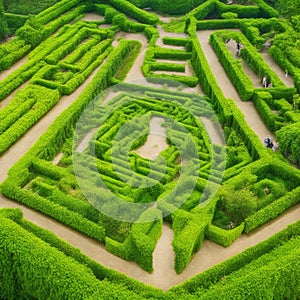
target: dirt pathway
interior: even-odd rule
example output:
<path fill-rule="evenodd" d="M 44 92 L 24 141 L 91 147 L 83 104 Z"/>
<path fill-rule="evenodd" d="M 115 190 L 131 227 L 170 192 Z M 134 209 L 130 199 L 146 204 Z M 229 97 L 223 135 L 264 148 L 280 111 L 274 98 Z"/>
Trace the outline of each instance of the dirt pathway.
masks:
<path fill-rule="evenodd" d="M 257 135 L 261 141 L 267 136 L 268 136 L 275 141 L 275 136 L 268 129 L 261 118 L 253 103 L 249 102 L 242 101 L 238 93 L 231 82 L 222 66 L 209 42 L 209 36 L 215 31 L 208 30 L 203 31 L 198 31 L 197 36 L 205 55 L 208 62 L 216 78 L 218 84 L 221 88 L 226 98 L 230 98 L 234 100 L 235 103 L 245 117 L 245 118 L 249 125 L 252 129 Z"/>
<path fill-rule="evenodd" d="M 162 118 L 156 117 L 152 117 L 150 121 L 150 129 L 149 134 L 145 143 L 145 144 L 138 148 L 139 149 L 134 150 L 134 152 L 145 158 L 151 159 L 154 160 L 159 154 L 162 151 L 168 147 L 168 145 L 166 142 L 166 128 L 162 127 L 161 125 L 165 120 Z"/>
<path fill-rule="evenodd" d="M 265 60 L 271 68 L 277 75 L 284 84 L 288 87 L 294 87 L 294 81 L 292 77 L 288 76 L 286 78 L 285 73 L 285 71 L 276 63 L 271 55 L 267 52 L 262 52 L 261 54 Z"/>
<path fill-rule="evenodd" d="M 264 240 L 268 237 L 285 228 L 287 224 L 291 224 L 299 220 L 300 210 L 300 204 L 286 212 L 274 220 L 262 226 L 257 230 L 250 234 L 242 236 L 230 246 L 226 248 L 206 240 L 202 248 L 194 257 L 191 262 L 181 274 L 176 274 L 173 267 L 174 261 L 174 255 L 171 243 L 173 239 L 173 232 L 169 226 L 165 224 L 163 226 L 163 233 L 158 243 L 153 255 L 154 267 L 154 272 L 150 274 L 144 271 L 135 263 L 126 261 L 107 252 L 103 245 L 92 239 L 48 217 L 0 195 L 0 208 L 21 208 L 26 219 L 43 228 L 50 230 L 60 238 L 66 241 L 92 259 L 106 267 L 111 268 L 138 280 L 145 284 L 150 285 L 166 290 L 198 274 L 227 259 Z"/>
<path fill-rule="evenodd" d="M 92 79 L 99 70 L 101 68 L 99 67 L 94 70 L 94 71 L 79 88 L 78 88 L 70 95 L 61 97 L 60 101 L 41 119 L 29 130 L 14 144 L 0 157 L 0 167 L 1 171 L 0 176 L 0 183 L 6 179 L 7 175 L 7 171 L 21 158 L 38 139 L 47 129 L 60 114 L 73 103 L 82 92 L 86 86 Z"/>

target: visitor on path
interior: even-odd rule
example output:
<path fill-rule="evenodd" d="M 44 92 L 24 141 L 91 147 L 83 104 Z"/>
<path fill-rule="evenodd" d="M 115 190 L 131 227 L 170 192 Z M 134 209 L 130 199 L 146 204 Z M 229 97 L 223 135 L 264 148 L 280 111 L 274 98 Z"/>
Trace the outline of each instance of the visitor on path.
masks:
<path fill-rule="evenodd" d="M 264 143 L 265 147 L 269 148 L 273 148 L 274 145 L 273 144 L 271 139 L 267 136 L 264 140 Z"/>
<path fill-rule="evenodd" d="M 240 52 L 242 48 L 242 44 L 239 42 L 237 42 L 236 47 L 238 56 L 239 54 L 240 56 Z"/>
<path fill-rule="evenodd" d="M 265 75 L 262 80 L 262 85 L 265 89 L 267 86 L 267 78 Z"/>

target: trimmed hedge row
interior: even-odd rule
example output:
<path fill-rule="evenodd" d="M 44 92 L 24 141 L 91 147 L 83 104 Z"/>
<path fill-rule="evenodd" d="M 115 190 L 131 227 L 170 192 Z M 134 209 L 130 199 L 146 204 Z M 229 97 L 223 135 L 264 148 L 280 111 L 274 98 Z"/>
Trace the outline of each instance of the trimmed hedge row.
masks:
<path fill-rule="evenodd" d="M 243 188 L 247 182 L 247 178 L 251 175 L 256 176 L 255 182 L 251 184 L 251 189 L 254 189 L 254 193 L 257 186 L 256 182 L 260 182 L 269 178 L 279 178 L 285 182 L 286 193 L 283 196 L 280 192 L 275 199 L 270 199 L 271 203 L 268 202 L 266 206 L 259 210 L 245 219 L 244 224 L 245 222 L 244 232 L 248 233 L 263 224 L 273 219 L 289 208 L 298 203 L 300 198 L 299 195 L 300 175 L 299 171 L 285 164 L 278 160 L 270 162 L 271 156 L 265 155 L 265 158 L 252 163 L 246 167 L 240 175 L 230 179 L 226 183 L 234 190 L 238 190 Z M 272 190 L 275 188 L 271 188 L 272 194 L 277 192 Z M 263 186 L 269 186 L 266 181 Z"/>
<path fill-rule="evenodd" d="M 299 265 L 299 259 L 300 249 L 299 251 L 300 239 L 299 237 L 292 239 L 271 252 L 263 256 L 252 262 L 242 269 L 227 276 L 223 281 L 216 284 L 202 297 L 201 296 L 197 299 L 223 299 L 228 296 L 231 299 L 237 296 L 243 299 L 247 298 L 258 299 L 262 298 L 269 299 L 279 299 L 287 297 L 287 298 L 296 300 L 299 295 L 299 290 L 300 286 L 299 281 L 300 272 Z M 248 274 L 242 277 L 246 273 Z"/>
<path fill-rule="evenodd" d="M 158 23 L 159 19 L 156 15 L 151 14 L 137 7 L 128 1 L 120 0 L 109 0 L 109 3 L 116 8 L 124 13 L 141 22 L 142 23 L 147 24 L 154 25 Z"/>
<path fill-rule="evenodd" d="M 151 47 L 152 39 L 148 47 L 145 58 L 144 63 L 142 67 L 142 71 L 147 80 L 151 82 L 156 82 L 161 83 L 161 79 L 169 79 L 171 84 L 172 81 L 181 82 L 191 87 L 195 87 L 198 83 L 198 78 L 195 76 L 189 76 L 173 74 L 155 74 L 154 70 L 158 70 L 157 67 L 161 70 L 162 69 L 168 71 L 182 71 L 182 66 L 179 64 L 173 64 L 161 63 L 159 64 L 153 60 L 158 59 L 184 60 L 191 59 L 191 53 L 186 51 L 170 49 L 162 48 L 152 45 Z M 157 39 L 157 37 L 155 34 L 153 41 Z"/>
<path fill-rule="evenodd" d="M 152 255 L 162 231 L 162 218 L 161 211 L 154 208 L 150 208 L 142 214 L 138 220 L 133 224 L 132 229 L 129 235 L 123 243 L 118 242 L 107 237 L 106 240 L 106 249 L 110 252 L 126 260 L 130 260 L 134 261 L 138 263 L 142 269 L 148 272 L 153 272 L 153 259 Z M 152 222 L 145 222 L 149 217 L 155 220 Z"/>
<path fill-rule="evenodd" d="M 23 57 L 30 51 L 31 47 L 29 44 L 28 44 L 23 40 L 17 37 L 14 38 L 14 39 L 2 45 L 0 45 L 0 71 L 6 70 L 7 69 L 14 63 L 18 60 Z"/>
<path fill-rule="evenodd" d="M 193 256 L 201 247 L 204 239 L 207 226 L 211 216 L 204 213 L 199 214 L 192 214 L 179 209 L 172 214 L 172 228 L 174 232 L 174 238 L 172 242 L 174 253 L 175 251 L 175 270 L 177 273 L 181 273 L 191 260 Z"/>
<path fill-rule="evenodd" d="M 300 188 L 295 189 L 284 196 L 276 200 L 264 208 L 260 210 L 253 215 L 252 215 L 245 219 L 245 227 L 244 232 L 248 233 L 249 232 L 255 229 L 261 225 L 275 218 L 281 214 L 289 208 L 298 203 L 299 203 L 300 195 Z"/>
<path fill-rule="evenodd" d="M 264 122 L 270 131 L 274 132 L 279 129 L 284 125 L 286 121 L 284 117 L 281 116 L 277 113 L 273 112 L 271 107 L 270 106 L 270 102 L 273 102 L 273 98 L 270 93 L 266 92 L 260 92 L 258 91 L 254 93 L 253 101 L 255 105 L 255 106 Z M 275 103 L 276 99 L 274 102 Z"/>
<path fill-rule="evenodd" d="M 235 35 L 225 31 L 222 37 L 222 33 L 218 32 L 214 33 L 210 36 L 210 40 L 209 40 L 225 70 L 231 81 L 239 93 L 242 100 L 246 101 L 251 99 L 253 95 L 254 91 L 254 87 L 252 82 L 249 78 L 245 73 L 242 66 L 242 61 L 235 59 L 226 47 L 226 45 L 224 42 L 225 36 L 231 38 Z M 233 38 L 240 42 L 240 39 L 237 40 L 237 36 Z M 244 46 L 245 41 L 241 41 Z"/>
<path fill-rule="evenodd" d="M 114 289 L 120 299 L 144 299 L 134 293 L 118 284 L 106 280 L 102 281 L 98 280 L 89 268 L 71 259 L 61 252 L 45 243 L 10 220 L 1 217 L 1 222 L 0 229 L 2 238 L 0 243 L 1 253 L 1 296 L 7 299 L 26 298 L 55 299 L 73 298 L 76 294 L 76 299 L 107 299 L 111 297 Z"/>
<path fill-rule="evenodd" d="M 210 41 L 216 52 L 222 64 L 233 83 L 239 92 L 242 99 L 244 100 L 248 100 L 252 99 L 254 91 L 253 84 L 243 70 L 240 60 L 236 60 L 226 48 L 224 40 L 228 38 L 232 38 L 238 42 L 242 43 L 244 47 L 241 51 L 241 56 L 250 68 L 260 77 L 267 76 L 268 82 L 272 82 L 274 87 L 271 89 L 275 92 L 278 88 L 278 97 L 284 97 L 288 93 L 294 94 L 294 89 L 289 89 L 280 91 L 280 89 L 285 88 L 285 86 L 275 73 L 265 62 L 262 57 L 258 54 L 256 49 L 251 44 L 242 34 L 235 32 L 220 31 L 211 35 Z"/>
<path fill-rule="evenodd" d="M 63 0 L 53 5 L 39 13 L 36 17 L 40 23 L 41 22 L 44 25 L 48 23 L 52 20 L 72 9 L 80 4 L 80 0 Z"/>
<path fill-rule="evenodd" d="M 235 228 L 230 230 L 226 230 L 213 225 L 208 226 L 205 235 L 209 240 L 225 247 L 229 246 L 230 245 L 239 237 L 240 237 L 244 229 L 244 223 L 242 223 L 237 227 Z"/>
<path fill-rule="evenodd" d="M 3 130 L 2 134 L 0 136 L 0 153 L 4 152 L 44 115 L 59 101 L 60 95 L 57 91 L 52 91 L 43 87 L 37 86 L 30 86 L 19 92 L 13 106 L 17 105 L 20 101 L 23 102 L 25 98 L 29 100 L 23 105 L 6 116 L 5 120 L 2 120 Z M 11 109 L 8 105 L 4 111 Z"/>
<path fill-rule="evenodd" d="M 52 159 L 66 139 L 70 137 L 72 133 L 72 125 L 77 121 L 87 104 L 104 88 L 109 84 L 112 77 L 122 62 L 128 51 L 128 44 L 130 49 L 131 41 L 121 41 L 119 47 L 112 52 L 109 56 L 106 62 L 85 89 L 78 99 L 66 111 L 61 114 L 38 141 L 35 145 L 14 167 L 10 169 L 8 177 L 1 185 L 1 192 L 11 198 L 20 201 L 34 208 L 59 219 L 80 230 L 101 240 L 104 236 L 103 228 L 88 221 L 84 221 L 82 217 L 75 213 L 73 213 L 66 209 L 52 204 L 49 201 L 21 188 L 28 182 L 30 174 L 29 169 L 32 164 L 32 160 L 37 157 L 48 159 Z"/>
<path fill-rule="evenodd" d="M 210 98 L 216 112 L 220 114 L 222 124 L 226 119 L 227 124 L 231 124 L 232 120 L 232 113 L 222 92 L 216 81 L 214 74 L 212 72 L 201 47 L 196 34 L 196 18 L 190 17 L 191 21 L 188 30 L 190 36 L 192 41 L 192 54 L 191 61 L 195 72 L 198 78 L 202 88 L 206 95 Z"/>
<path fill-rule="evenodd" d="M 226 99 L 216 81 L 215 77 L 210 68 L 196 35 L 196 19 L 191 18 L 190 25 L 188 29 L 189 35 L 191 36 L 193 45 L 192 56 L 192 63 L 195 71 L 199 79 L 204 92 L 209 96 L 215 109 L 219 115 L 220 121 L 225 124 L 234 128 L 239 133 L 245 141 L 245 144 L 252 158 L 255 159 L 265 154 L 266 150 L 259 139 L 249 127 L 243 116 L 231 99 Z"/>
<path fill-rule="evenodd" d="M 186 281 L 179 285 L 170 289 L 171 294 L 178 296 L 176 297 L 185 296 L 189 296 L 191 297 L 200 290 L 205 296 L 205 292 L 215 285 L 216 282 L 220 282 L 223 278 L 245 267 L 250 263 L 284 244 L 294 237 L 300 235 L 300 222 L 298 221 L 285 229 L 262 242 L 227 260 L 198 275 L 191 279 Z M 247 270 L 245 270 L 245 274 L 239 278 L 243 278 L 247 274 Z M 273 260 L 279 259 L 274 257 Z M 218 294 L 216 291 L 215 298 Z M 284 257 L 286 253 L 282 255 Z M 236 293 L 237 296 L 240 293 Z"/>

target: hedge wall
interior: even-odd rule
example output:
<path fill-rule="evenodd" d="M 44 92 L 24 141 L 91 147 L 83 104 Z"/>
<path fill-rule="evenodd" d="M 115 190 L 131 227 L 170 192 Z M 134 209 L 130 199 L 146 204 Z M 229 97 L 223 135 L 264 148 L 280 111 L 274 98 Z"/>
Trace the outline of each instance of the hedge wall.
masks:
<path fill-rule="evenodd" d="M 75 299 L 108 299 L 112 297 L 114 292 L 121 299 L 143 299 L 127 289 L 116 283 L 113 283 L 106 280 L 102 281 L 98 280 L 88 267 L 81 264 L 54 248 L 39 239 L 8 219 L 1 217 L 0 230 L 2 238 L 0 243 L 1 253 L 1 285 L 0 290 L 2 299 L 24 299 L 28 298 L 45 299 L 64 299 L 77 297 Z"/>
<path fill-rule="evenodd" d="M 143 10 L 142 10 L 129 2 L 130 1 L 120 0 L 109 0 L 109 3 L 116 8 L 124 13 L 141 22 L 147 24 L 154 25 L 158 23 L 159 19 L 158 17 Z"/>
<path fill-rule="evenodd" d="M 242 269 L 242 271 L 236 275 L 239 277 L 234 279 L 236 280 L 235 295 L 230 296 L 233 299 L 245 290 L 243 288 L 249 284 L 242 285 L 241 282 L 246 278 L 248 273 L 247 266 L 261 257 L 263 258 L 265 254 L 271 253 L 269 256 L 271 262 L 281 258 L 283 259 L 288 252 L 282 253 L 279 255 L 272 255 L 272 251 L 275 250 L 286 243 L 294 237 L 300 235 L 300 223 L 296 222 L 295 224 L 290 225 L 285 229 L 262 242 L 244 251 L 198 275 L 191 279 L 186 281 L 179 285 L 170 289 L 171 295 L 175 296 L 180 299 L 180 297 L 191 297 L 188 299 L 200 299 L 199 291 L 204 297 L 210 289 L 214 290 L 214 297 L 218 297 L 218 290 L 213 288 L 215 285 L 220 288 L 219 283 L 222 283 L 225 278 L 231 275 L 234 276 L 235 272 Z M 289 278 L 290 274 L 286 274 L 283 268 L 275 268 L 282 276 L 283 283 L 284 281 Z M 291 290 L 291 286 L 283 287 L 279 291 L 284 291 L 289 295 Z M 258 292 L 256 286 L 252 286 L 249 292 L 253 293 Z M 262 266 L 256 268 L 258 275 Z M 232 293 L 230 288 L 226 289 L 227 293 Z M 273 292 L 276 293 L 276 288 L 272 288 Z M 239 291 L 236 290 L 236 287 L 239 287 Z M 269 277 L 266 273 L 265 278 Z M 211 293 L 208 299 L 213 295 Z M 266 282 L 263 278 L 262 282 Z M 299 280 L 295 281 L 299 284 Z M 297 291 L 293 294 L 297 295 Z M 291 252 L 295 252 L 292 249 Z M 268 284 L 273 284 L 269 282 Z"/>

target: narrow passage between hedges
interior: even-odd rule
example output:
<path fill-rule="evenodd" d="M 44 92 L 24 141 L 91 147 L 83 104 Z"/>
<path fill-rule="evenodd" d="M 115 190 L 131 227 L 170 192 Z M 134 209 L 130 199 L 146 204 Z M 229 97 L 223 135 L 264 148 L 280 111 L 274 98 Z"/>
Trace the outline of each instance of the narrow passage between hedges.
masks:
<path fill-rule="evenodd" d="M 235 103 L 245 117 L 245 119 L 249 125 L 251 129 L 255 132 L 261 141 L 267 136 L 268 136 L 275 141 L 275 137 L 272 132 L 268 130 L 268 129 L 261 118 L 253 103 L 249 101 L 248 102 L 242 101 L 238 93 L 228 77 L 223 67 L 219 61 L 217 56 L 214 51 L 209 42 L 209 37 L 215 31 L 211 30 L 205 30 L 203 31 L 198 31 L 197 36 L 210 67 L 216 78 L 218 84 L 222 90 L 226 98 L 230 98 L 234 100 Z"/>

